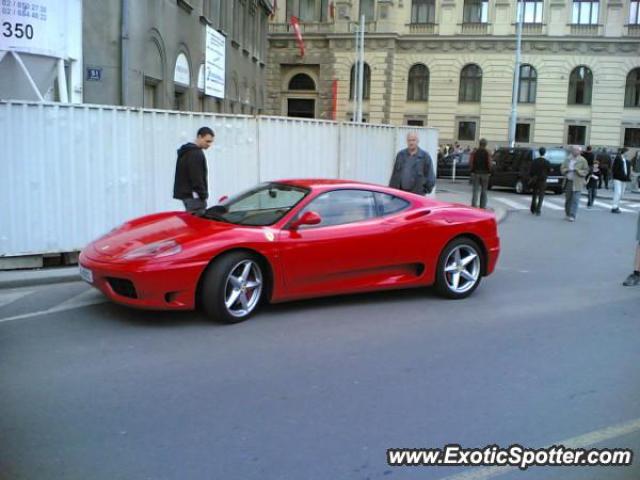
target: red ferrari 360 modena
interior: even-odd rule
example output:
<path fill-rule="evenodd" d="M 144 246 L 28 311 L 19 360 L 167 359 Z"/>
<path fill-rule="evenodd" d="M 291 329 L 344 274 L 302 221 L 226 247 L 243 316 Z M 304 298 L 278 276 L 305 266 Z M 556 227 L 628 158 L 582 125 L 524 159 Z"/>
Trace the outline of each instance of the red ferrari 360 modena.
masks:
<path fill-rule="evenodd" d="M 115 302 L 139 308 L 186 310 L 200 307 L 213 318 L 232 323 L 248 319 L 262 301 L 279 302 L 303 298 L 390 289 L 434 286 L 442 296 L 456 299 L 466 297 L 476 289 L 482 277 L 493 272 L 499 253 L 499 240 L 494 213 L 461 205 L 445 203 L 382 186 L 341 180 L 303 179 L 264 183 L 228 199 L 198 215 L 182 212 L 168 212 L 150 215 L 129 221 L 88 245 L 80 254 L 80 275 Z"/>

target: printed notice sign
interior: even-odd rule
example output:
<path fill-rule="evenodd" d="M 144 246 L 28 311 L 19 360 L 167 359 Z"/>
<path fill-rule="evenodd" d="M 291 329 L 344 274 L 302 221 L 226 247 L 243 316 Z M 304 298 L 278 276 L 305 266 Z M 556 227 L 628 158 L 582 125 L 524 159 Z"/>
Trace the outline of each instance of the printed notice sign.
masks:
<path fill-rule="evenodd" d="M 226 38 L 213 28 L 207 25 L 206 30 L 205 76 L 205 95 L 214 96 L 220 98 L 224 98 L 225 86 Z"/>

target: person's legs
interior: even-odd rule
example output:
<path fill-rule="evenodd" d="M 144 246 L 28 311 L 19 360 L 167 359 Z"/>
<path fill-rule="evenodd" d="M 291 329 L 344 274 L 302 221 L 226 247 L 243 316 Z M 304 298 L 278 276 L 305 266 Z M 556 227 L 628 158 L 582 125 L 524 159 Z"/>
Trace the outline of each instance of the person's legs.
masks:
<path fill-rule="evenodd" d="M 541 214 L 541 210 L 543 203 L 545 195 L 546 186 L 546 182 L 543 183 L 537 186 L 538 190 L 538 197 L 537 208 L 535 214 L 540 215 Z"/>
<path fill-rule="evenodd" d="M 183 199 L 184 206 L 186 211 L 190 213 L 194 213 L 202 211 L 206 208 L 206 202 L 198 198 Z"/>
<path fill-rule="evenodd" d="M 538 187 L 534 186 L 532 190 L 532 196 L 531 201 L 530 210 L 532 214 L 535 214 L 537 210 L 538 192 Z"/>
<path fill-rule="evenodd" d="M 573 194 L 573 183 L 570 179 L 565 182 L 565 213 L 568 218 L 570 215 L 570 206 Z"/>
<path fill-rule="evenodd" d="M 485 209 L 487 205 L 487 195 L 489 176 L 488 174 L 484 174 L 480 175 L 480 185 L 481 189 L 480 196 L 480 208 L 481 208 Z"/>
<path fill-rule="evenodd" d="M 640 284 L 640 241 L 636 247 L 636 250 L 634 264 L 634 271 L 627 277 L 623 283 L 624 286 L 634 286 Z M 640 216 L 639 218 L 639 229 L 640 227 Z"/>
<path fill-rule="evenodd" d="M 613 211 L 618 210 L 620 201 L 623 193 L 623 182 L 619 180 L 614 179 L 613 182 L 614 191 L 613 200 Z"/>
<path fill-rule="evenodd" d="M 593 187 L 588 188 L 588 202 L 587 206 L 590 207 L 592 207 L 596 196 L 596 188 L 595 186 Z"/>
<path fill-rule="evenodd" d="M 572 194 L 570 206 L 570 214 L 569 216 L 574 219 L 575 219 L 578 210 L 579 202 L 581 196 L 581 192 L 577 191 L 573 191 Z"/>
<path fill-rule="evenodd" d="M 478 206 L 478 197 L 479 191 L 478 193 L 479 183 L 479 176 L 476 174 L 472 173 L 471 175 L 472 185 L 472 199 L 471 204 L 474 208 Z"/>

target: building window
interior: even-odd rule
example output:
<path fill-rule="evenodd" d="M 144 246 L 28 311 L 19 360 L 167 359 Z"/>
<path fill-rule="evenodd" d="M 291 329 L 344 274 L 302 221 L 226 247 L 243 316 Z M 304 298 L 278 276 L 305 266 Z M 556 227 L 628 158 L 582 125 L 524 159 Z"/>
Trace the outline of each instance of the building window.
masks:
<path fill-rule="evenodd" d="M 463 23 L 488 23 L 488 0 L 464 0 L 463 17 Z"/>
<path fill-rule="evenodd" d="M 408 80 L 407 101 L 428 101 L 429 77 L 429 70 L 424 64 L 416 64 L 411 67 L 409 71 Z"/>
<path fill-rule="evenodd" d="M 520 67 L 520 77 L 518 95 L 518 103 L 535 103 L 536 95 L 536 90 L 537 74 L 535 69 L 532 65 L 525 64 Z"/>
<path fill-rule="evenodd" d="M 286 14 L 288 19 L 292 16 L 296 16 L 301 22 L 310 22 L 327 21 L 329 8 L 329 0 L 287 0 L 286 5 Z"/>
<path fill-rule="evenodd" d="M 371 21 L 375 20 L 375 0 L 360 0 L 360 9 L 358 21 L 363 14 L 366 21 Z"/>
<path fill-rule="evenodd" d="M 144 86 L 143 107 L 148 108 L 158 108 L 158 82 L 153 80 L 154 79 L 145 78 Z"/>
<path fill-rule="evenodd" d="M 587 127 L 584 125 L 568 125 L 567 136 L 567 143 L 570 145 L 586 145 L 586 141 Z"/>
<path fill-rule="evenodd" d="M 289 82 L 289 90 L 300 90 L 315 91 L 316 88 L 315 83 L 312 78 L 308 75 L 300 73 L 293 76 Z"/>
<path fill-rule="evenodd" d="M 528 123 L 517 123 L 516 125 L 515 138 L 516 143 L 530 143 L 530 139 L 531 125 Z"/>
<path fill-rule="evenodd" d="M 629 25 L 640 25 L 640 0 L 631 0 L 630 2 Z"/>
<path fill-rule="evenodd" d="M 362 97 L 366 100 L 370 98 L 370 80 L 371 74 L 369 65 L 366 63 L 364 63 L 363 80 L 363 93 Z M 355 64 L 351 67 L 350 82 L 350 99 L 355 99 L 356 83 L 357 79 L 355 77 Z"/>
<path fill-rule="evenodd" d="M 411 23 L 416 24 L 435 23 L 435 0 L 412 0 Z"/>
<path fill-rule="evenodd" d="M 482 71 L 478 65 L 471 64 L 466 66 L 462 69 L 460 78 L 459 99 L 460 102 L 480 102 L 481 97 L 482 77 Z"/>
<path fill-rule="evenodd" d="M 574 69 L 570 75 L 569 88 L 569 94 L 568 103 L 578 105 L 591 105 L 591 99 L 593 78 L 590 68 L 583 66 L 579 66 Z"/>
<path fill-rule="evenodd" d="M 476 121 L 460 121 L 458 124 L 458 141 L 475 141 L 476 137 Z"/>
<path fill-rule="evenodd" d="M 420 126 L 420 127 L 424 126 L 424 120 L 414 119 L 408 119 L 406 124 L 409 126 Z"/>
<path fill-rule="evenodd" d="M 599 0 L 574 0 L 573 5 L 572 24 L 591 25 L 598 25 L 599 9 Z"/>
<path fill-rule="evenodd" d="M 518 19 L 521 18 L 524 8 L 524 15 L 522 18 L 524 23 L 533 24 L 541 24 L 543 21 L 543 8 L 544 2 L 541 0 L 518 0 Z"/>
<path fill-rule="evenodd" d="M 628 74 L 626 82 L 625 95 L 625 107 L 632 108 L 640 108 L 640 67 L 634 69 Z"/>
<path fill-rule="evenodd" d="M 634 148 L 640 148 L 640 128 L 625 128 L 624 142 L 624 146 Z"/>

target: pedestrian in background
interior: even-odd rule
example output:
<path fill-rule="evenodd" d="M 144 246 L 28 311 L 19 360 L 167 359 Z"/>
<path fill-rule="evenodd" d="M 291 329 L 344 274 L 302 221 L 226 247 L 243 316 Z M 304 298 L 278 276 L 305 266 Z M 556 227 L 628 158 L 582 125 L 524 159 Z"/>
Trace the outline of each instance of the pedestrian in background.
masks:
<path fill-rule="evenodd" d="M 491 161 L 489 153 L 486 147 L 487 143 L 486 139 L 480 139 L 478 148 L 473 151 L 470 156 L 470 167 L 472 186 L 472 206 L 485 209 L 487 204 L 487 193 L 491 167 Z"/>
<path fill-rule="evenodd" d="M 597 194 L 598 183 L 601 174 L 599 168 L 599 164 L 598 160 L 594 160 L 593 165 L 586 180 L 586 185 L 588 193 L 588 199 L 587 208 L 592 208 L 594 202 Z"/>
<path fill-rule="evenodd" d="M 612 171 L 613 175 L 614 189 L 612 212 L 617 214 L 620 213 L 619 204 L 625 192 L 627 184 L 631 179 L 631 165 L 626 156 L 627 148 L 622 147 L 619 151 L 614 161 Z"/>
<path fill-rule="evenodd" d="M 637 193 L 640 192 L 640 150 L 637 150 L 634 158 L 632 162 L 632 172 L 636 179 L 632 182 L 632 191 Z"/>
<path fill-rule="evenodd" d="M 407 148 L 399 151 L 396 157 L 389 185 L 390 187 L 422 195 L 427 193 L 431 193 L 435 184 L 435 178 L 434 169 L 430 155 L 425 151 L 418 147 L 419 140 L 416 133 L 411 132 L 407 134 Z"/>
<path fill-rule="evenodd" d="M 206 158 L 203 151 L 207 149 L 213 144 L 215 135 L 212 129 L 208 127 L 203 127 L 198 130 L 195 141 L 184 144 L 178 149 L 174 185 L 174 198 L 182 201 L 187 212 L 202 214 L 207 207 L 208 191 L 208 172 Z"/>
<path fill-rule="evenodd" d="M 595 158 L 599 161 L 599 165 L 601 174 L 599 179 L 598 188 L 602 188 L 603 181 L 605 186 L 605 189 L 609 190 L 609 183 L 610 173 L 611 159 L 609 154 L 606 149 L 607 148 L 602 147 Z"/>
<path fill-rule="evenodd" d="M 532 197 L 530 209 L 531 213 L 537 216 L 541 216 L 541 210 L 546 189 L 546 183 L 551 167 L 550 163 L 544 156 L 546 153 L 546 149 L 542 146 L 539 150 L 539 156 L 532 161 L 529 171 L 529 185 L 532 190 Z"/>
<path fill-rule="evenodd" d="M 570 153 L 564 161 L 561 167 L 561 171 L 565 178 L 565 206 L 566 220 L 571 222 L 575 221 L 578 209 L 581 192 L 585 184 L 585 179 L 589 172 L 589 168 L 586 159 L 580 155 L 581 148 L 575 145 L 570 147 Z"/>
<path fill-rule="evenodd" d="M 590 168 L 592 168 L 594 161 L 594 155 L 592 151 L 592 146 L 590 145 L 588 146 L 587 146 L 585 151 L 582 152 L 582 156 L 586 159 L 588 164 Z"/>
<path fill-rule="evenodd" d="M 634 266 L 634 270 L 626 279 L 623 283 L 624 286 L 636 286 L 640 284 L 640 214 L 639 212 L 637 224 L 636 239 L 637 243 L 636 248 Z"/>

